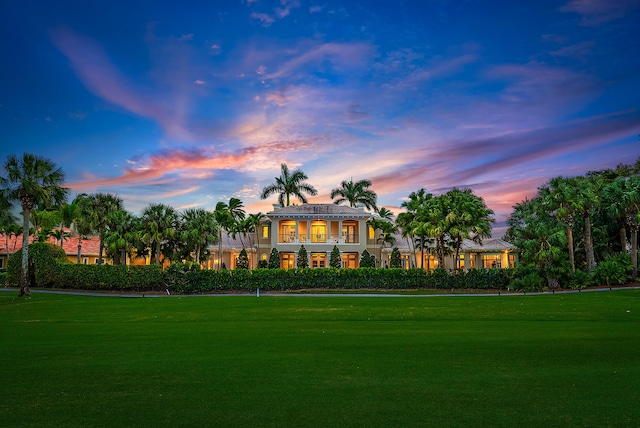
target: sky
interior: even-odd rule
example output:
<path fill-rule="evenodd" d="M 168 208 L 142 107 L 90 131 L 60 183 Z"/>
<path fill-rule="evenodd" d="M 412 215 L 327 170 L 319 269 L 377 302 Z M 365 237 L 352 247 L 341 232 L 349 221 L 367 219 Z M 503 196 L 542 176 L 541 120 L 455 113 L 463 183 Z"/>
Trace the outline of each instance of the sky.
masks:
<path fill-rule="evenodd" d="M 0 24 L 0 160 L 26 152 L 49 158 L 64 171 L 71 194 L 109 192 L 122 197 L 126 209 L 137 214 L 151 203 L 166 203 L 179 210 L 194 207 L 212 208 L 234 196 L 242 200 L 248 213 L 269 212 L 278 196 L 260 200 L 261 189 L 279 177 L 281 163 L 303 171 L 318 192 L 311 203 L 331 203 L 330 192 L 344 180 L 371 180 L 379 204 L 398 214 L 409 194 L 422 188 L 436 195 L 455 187 L 472 189 L 495 213 L 494 235 L 500 235 L 514 204 L 529 198 L 550 178 L 635 163 L 640 154 L 640 0 L 596 0 L 520 1 L 504 0 L 337 1 L 331 0 L 87 1 L 26 1 L 3 5 Z"/>

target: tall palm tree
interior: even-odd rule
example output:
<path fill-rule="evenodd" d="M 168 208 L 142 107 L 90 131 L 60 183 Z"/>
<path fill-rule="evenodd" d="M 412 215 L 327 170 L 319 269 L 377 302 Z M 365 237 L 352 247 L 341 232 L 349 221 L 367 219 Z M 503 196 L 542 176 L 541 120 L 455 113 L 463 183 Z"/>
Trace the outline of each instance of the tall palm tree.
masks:
<path fill-rule="evenodd" d="M 245 213 L 243 209 L 243 205 L 240 199 L 231 197 L 228 204 L 222 201 L 217 203 L 213 213 L 218 229 L 218 270 L 221 270 L 222 266 L 222 231 L 224 230 L 228 233 L 233 230 L 236 224 L 244 219 Z"/>
<path fill-rule="evenodd" d="M 91 224 L 91 228 L 97 232 L 99 236 L 99 246 L 98 265 L 103 263 L 104 242 L 108 231 L 109 216 L 116 211 L 123 209 L 123 202 L 121 198 L 109 193 L 96 193 L 89 195 L 82 195 L 77 198 L 77 202 L 80 206 L 81 216 L 86 219 L 89 224 Z"/>
<path fill-rule="evenodd" d="M 605 187 L 604 192 L 609 204 L 607 209 L 616 217 L 623 218 L 620 235 L 622 250 L 624 252 L 626 248 L 626 226 L 629 225 L 631 246 L 631 257 L 633 269 L 633 278 L 636 279 L 638 275 L 638 242 L 637 240 L 640 221 L 640 176 L 635 175 L 630 177 L 618 177 L 611 183 Z"/>
<path fill-rule="evenodd" d="M 477 243 L 482 243 L 482 238 L 491 237 L 491 224 L 494 220 L 492 217 L 494 212 L 487 207 L 483 199 L 473 194 L 470 188 L 462 190 L 454 188 L 445 194 L 450 205 L 450 211 L 446 217 L 448 234 L 454 242 L 455 250 L 455 257 L 456 269 L 460 250 L 463 239 L 469 239 Z M 458 271 L 454 270 L 454 276 Z"/>
<path fill-rule="evenodd" d="M 407 211 L 398 215 L 396 222 L 402 231 L 403 237 L 410 239 L 414 261 L 416 257 L 416 243 L 420 246 L 421 258 L 420 268 L 424 268 L 424 249 L 426 244 L 427 236 L 425 232 L 420 235 L 416 235 L 417 227 L 421 221 L 418 215 L 419 208 L 427 203 L 427 201 L 433 197 L 431 193 L 426 193 L 426 189 L 422 188 L 417 192 L 412 192 L 409 196 L 409 200 L 402 203 L 401 206 Z"/>
<path fill-rule="evenodd" d="M 195 263 L 200 263 L 203 250 L 207 249 L 208 245 L 215 242 L 217 234 L 217 227 L 213 213 L 201 208 L 196 209 L 188 209 L 183 212 L 182 219 L 183 230 L 181 234 L 181 240 L 187 244 L 187 248 L 192 249 L 195 254 Z"/>
<path fill-rule="evenodd" d="M 138 238 L 138 234 L 136 218 L 132 214 L 125 210 L 117 210 L 109 215 L 109 230 L 105 237 L 105 243 L 109 252 L 112 256 L 114 264 L 122 264 L 126 265 L 127 255 L 134 246 L 135 242 Z"/>
<path fill-rule="evenodd" d="M 30 296 L 29 284 L 28 265 L 29 260 L 28 255 L 29 220 L 31 212 L 35 207 L 47 208 L 65 201 L 69 190 L 62 186 L 65 177 L 63 171 L 48 159 L 30 154 L 24 153 L 21 159 L 12 154 L 8 157 L 4 167 L 7 177 L 0 177 L 0 186 L 7 200 L 20 202 L 22 210 L 23 222 L 23 239 L 19 296 Z"/>
<path fill-rule="evenodd" d="M 278 201 L 281 206 L 285 206 L 286 200 L 286 206 L 290 206 L 290 196 L 295 196 L 303 203 L 309 202 L 303 193 L 313 196 L 317 195 L 317 190 L 311 185 L 303 180 L 309 179 L 306 174 L 300 170 L 289 171 L 287 165 L 283 163 L 281 166 L 281 173 L 280 177 L 275 177 L 275 182 L 263 188 L 261 199 L 265 199 L 274 194 L 278 194 Z"/>
<path fill-rule="evenodd" d="M 156 264 L 160 265 L 160 255 L 164 241 L 173 238 L 178 227 L 178 222 L 179 218 L 177 213 L 173 207 L 163 204 L 152 204 L 143 210 L 142 215 L 142 241 L 150 247 Z"/>
<path fill-rule="evenodd" d="M 247 230 L 254 233 L 256 242 L 256 254 L 255 261 L 257 267 L 258 258 L 260 253 L 260 246 L 259 227 L 262 222 L 267 217 L 261 212 L 253 214 L 249 214 L 246 220 L 248 224 Z"/>
<path fill-rule="evenodd" d="M 600 201 L 604 184 L 604 180 L 600 177 L 581 177 L 576 177 L 578 192 L 578 204 L 581 209 L 579 212 L 584 220 L 583 238 L 584 242 L 587 267 L 587 271 L 591 271 L 596 266 L 593 241 L 591 220 L 592 214 L 596 208 L 600 205 Z"/>
<path fill-rule="evenodd" d="M 572 272 L 575 272 L 575 264 L 574 247 L 573 230 L 577 213 L 582 208 L 580 204 L 581 200 L 579 197 L 577 180 L 574 178 L 556 177 L 549 180 L 548 184 L 543 186 L 539 189 L 539 193 L 543 201 L 548 207 L 548 211 L 555 212 L 557 217 L 566 225 L 567 245 Z"/>
<path fill-rule="evenodd" d="M 346 181 L 342 181 L 340 187 L 334 188 L 331 192 L 331 199 L 336 199 L 333 204 L 339 204 L 343 202 L 348 202 L 350 207 L 354 208 L 359 204 L 363 204 L 366 208 L 376 210 L 377 196 L 375 192 L 369 189 L 372 184 L 370 180 L 363 179 L 354 183 L 353 180 Z"/>
<path fill-rule="evenodd" d="M 397 241 L 394 235 L 399 230 L 393 221 L 393 212 L 384 207 L 383 207 L 378 210 L 378 215 L 373 217 L 368 220 L 369 225 L 373 228 L 376 237 L 376 243 L 380 242 L 379 253 L 379 261 L 381 267 L 382 265 L 382 252 L 387 243 L 392 245 Z"/>

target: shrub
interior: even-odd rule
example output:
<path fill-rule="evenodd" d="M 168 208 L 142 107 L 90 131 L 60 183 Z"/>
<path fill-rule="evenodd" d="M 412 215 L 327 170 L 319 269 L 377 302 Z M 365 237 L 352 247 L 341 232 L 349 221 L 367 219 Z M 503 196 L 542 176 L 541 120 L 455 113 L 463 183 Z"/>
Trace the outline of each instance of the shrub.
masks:
<path fill-rule="evenodd" d="M 577 270 L 569 276 L 569 287 L 572 289 L 582 289 L 587 287 L 593 283 L 593 278 L 591 274 L 582 270 Z"/>
<path fill-rule="evenodd" d="M 390 267 L 393 268 L 400 268 L 402 267 L 401 256 L 399 249 L 395 246 L 392 250 L 390 258 Z"/>
<path fill-rule="evenodd" d="M 359 266 L 362 268 L 371 268 L 375 267 L 375 256 L 371 255 L 366 249 L 362 251 L 360 263 Z"/>
<path fill-rule="evenodd" d="M 521 277 L 515 279 L 510 283 L 510 287 L 515 290 L 524 291 L 541 291 L 544 289 L 545 279 L 536 271 L 532 271 Z"/>
<path fill-rule="evenodd" d="M 240 253 L 237 259 L 236 264 L 236 269 L 249 269 L 249 261 L 247 253 L 245 249 L 243 248 Z"/>
<path fill-rule="evenodd" d="M 630 256 L 628 254 L 618 253 L 617 255 L 613 256 L 608 255 L 604 260 L 600 262 L 592 272 L 595 282 L 609 286 L 614 285 L 621 285 L 627 283 L 631 277 L 632 267 Z"/>
<path fill-rule="evenodd" d="M 272 269 L 276 269 L 280 268 L 280 262 L 279 253 L 277 249 L 273 248 L 270 255 L 268 264 L 268 268 Z"/>
<path fill-rule="evenodd" d="M 333 268 L 341 268 L 342 266 L 342 262 L 340 254 L 340 251 L 337 246 L 334 245 L 334 246 L 330 254 L 330 261 L 329 266 Z"/>
<path fill-rule="evenodd" d="M 302 245 L 299 250 L 297 258 L 297 267 L 300 268 L 305 268 L 309 267 L 308 253 L 307 252 L 306 248 Z"/>
<path fill-rule="evenodd" d="M 29 245 L 28 249 L 29 255 L 29 270 L 30 286 L 37 287 L 54 287 L 59 280 L 58 273 L 58 264 L 70 264 L 67 258 L 65 251 L 59 246 L 54 244 L 43 242 L 36 242 Z M 9 257 L 7 268 L 7 284 L 11 286 L 18 286 L 20 282 L 20 277 L 22 258 L 22 248 Z"/>

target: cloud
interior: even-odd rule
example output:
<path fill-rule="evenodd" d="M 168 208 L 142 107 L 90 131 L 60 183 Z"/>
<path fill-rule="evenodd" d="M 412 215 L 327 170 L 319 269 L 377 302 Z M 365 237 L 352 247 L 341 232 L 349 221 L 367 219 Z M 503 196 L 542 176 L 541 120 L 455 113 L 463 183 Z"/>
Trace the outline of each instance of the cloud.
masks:
<path fill-rule="evenodd" d="M 581 26 L 594 26 L 601 25 L 622 17 L 630 10 L 640 3 L 638 0 L 572 0 L 560 7 L 560 11 L 567 12 L 576 13 L 582 16 Z"/>
<path fill-rule="evenodd" d="M 54 44 L 69 60 L 74 71 L 90 92 L 126 110 L 141 116 L 154 119 L 168 134 L 191 141 L 193 136 L 184 121 L 184 115 L 175 109 L 181 105 L 179 98 L 173 103 L 168 103 L 162 99 L 167 94 L 159 93 L 152 88 L 136 84 L 115 67 L 101 45 L 91 39 L 78 34 L 71 30 L 63 27 L 50 31 L 50 36 Z"/>
<path fill-rule="evenodd" d="M 265 13 L 262 13 L 252 12 L 250 16 L 252 18 L 260 21 L 261 25 L 264 27 L 268 27 L 275 22 L 275 19 L 269 15 Z"/>
<path fill-rule="evenodd" d="M 335 68 L 341 70 L 356 68 L 363 68 L 375 51 L 372 45 L 365 43 L 353 42 L 355 43 L 327 43 L 315 46 L 301 54 L 287 61 L 283 64 L 274 72 L 263 76 L 267 79 L 273 79 L 285 77 L 291 77 L 294 72 L 303 69 L 307 66 L 316 66 L 324 61 L 330 61 Z"/>
<path fill-rule="evenodd" d="M 192 179 L 196 177 L 201 179 L 212 177 L 215 173 L 223 170 L 250 171 L 257 169 L 270 169 L 280 164 L 273 158 L 278 159 L 296 151 L 308 150 L 314 145 L 306 141 L 273 141 L 263 145 L 244 148 L 234 152 L 224 152 L 213 148 L 207 149 L 166 149 L 148 156 L 143 156 L 126 161 L 131 166 L 123 168 L 123 175 L 111 178 L 99 178 L 94 176 L 86 175 L 84 180 L 68 184 L 69 187 L 77 191 L 100 188 L 110 186 L 149 186 L 174 182 L 181 178 Z"/>

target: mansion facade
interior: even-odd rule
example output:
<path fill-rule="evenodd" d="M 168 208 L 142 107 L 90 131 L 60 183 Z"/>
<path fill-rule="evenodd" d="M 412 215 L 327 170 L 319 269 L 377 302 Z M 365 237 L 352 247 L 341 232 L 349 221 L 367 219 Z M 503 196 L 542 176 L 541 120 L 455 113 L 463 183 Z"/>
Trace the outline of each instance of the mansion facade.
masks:
<path fill-rule="evenodd" d="M 439 266 L 433 250 L 423 252 L 413 250 L 410 240 L 397 234 L 395 243 L 392 247 L 381 245 L 376 232 L 369 224 L 369 220 L 377 216 L 363 209 L 333 204 L 303 204 L 290 206 L 273 205 L 273 210 L 267 213 L 255 237 L 245 237 L 245 242 L 223 235 L 222 257 L 218 257 L 218 245 L 210 246 L 211 257 L 204 267 L 216 269 L 220 262 L 227 268 L 234 269 L 240 252 L 244 248 L 249 256 L 249 264 L 251 268 L 256 267 L 258 260 L 268 260 L 273 248 L 277 249 L 280 259 L 280 267 L 287 269 L 297 267 L 298 253 L 303 245 L 308 255 L 309 268 L 323 268 L 329 266 L 330 255 L 335 246 L 340 251 L 343 268 L 357 268 L 360 264 L 360 258 L 364 250 L 376 257 L 378 266 L 388 267 L 393 247 L 397 247 L 401 255 L 403 268 L 422 267 L 428 270 Z M 482 246 L 466 239 L 463 243 L 458 260 L 454 260 L 454 255 L 446 256 L 444 268 L 451 269 L 455 267 L 464 269 L 481 268 L 501 268 L 514 267 L 518 259 L 518 255 L 515 246 L 500 239 L 484 239 Z"/>
<path fill-rule="evenodd" d="M 410 240 L 397 233 L 394 245 L 382 245 L 375 230 L 370 225 L 368 221 L 378 215 L 358 208 L 332 204 L 304 204 L 289 206 L 274 205 L 272 211 L 268 212 L 255 233 L 233 236 L 223 232 L 221 245 L 215 244 L 209 246 L 210 258 L 202 263 L 204 269 L 235 269 L 239 254 L 244 248 L 248 255 L 250 268 L 257 268 L 259 260 L 268 261 L 273 248 L 277 249 L 280 259 L 280 267 L 285 269 L 296 268 L 299 250 L 304 246 L 308 256 L 309 268 L 324 268 L 329 266 L 330 255 L 335 246 L 339 249 L 343 268 L 356 268 L 360 266 L 360 259 L 364 250 L 375 257 L 377 266 L 387 267 L 394 246 L 400 251 L 403 268 L 422 268 L 430 270 L 438 267 L 439 263 L 432 249 L 427 248 L 423 253 L 414 249 Z M 513 245 L 500 239 L 484 239 L 482 246 L 466 239 L 463 243 L 458 260 L 454 260 L 454 255 L 446 256 L 445 269 L 501 268 L 514 267 L 518 259 L 518 253 Z M 98 236 L 81 237 L 63 240 L 63 247 L 69 260 L 74 263 L 95 264 L 98 258 Z M 21 248 L 21 236 L 7 239 L 0 234 L 0 269 L 6 268 L 8 255 Z M 148 264 L 152 261 L 149 256 L 127 260 L 127 264 Z M 48 242 L 58 243 L 51 237 Z M 105 257 L 106 264 L 113 262 Z"/>

